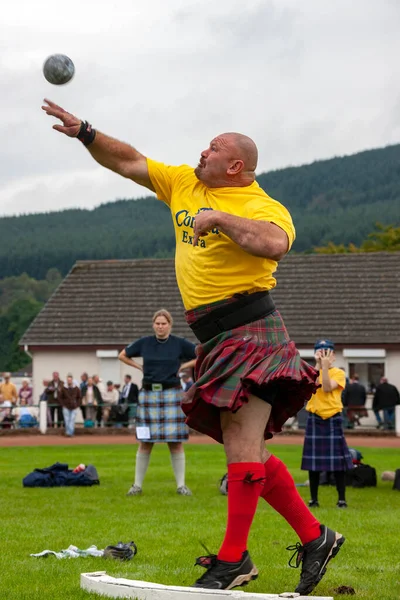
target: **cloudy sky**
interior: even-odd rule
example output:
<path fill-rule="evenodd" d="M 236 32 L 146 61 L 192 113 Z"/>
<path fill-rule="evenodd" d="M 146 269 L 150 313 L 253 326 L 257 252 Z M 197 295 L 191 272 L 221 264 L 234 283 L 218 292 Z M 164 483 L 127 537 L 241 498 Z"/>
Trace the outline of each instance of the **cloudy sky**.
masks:
<path fill-rule="evenodd" d="M 48 211 L 71 207 L 90 208 L 113 199 L 146 196 L 147 191 L 98 166 L 80 143 L 51 130 L 52 119 L 39 109 L 45 96 L 109 134 L 129 142 L 149 157 L 173 164 L 188 163 L 196 166 L 200 152 L 214 136 L 225 131 L 240 131 L 254 138 L 260 149 L 260 172 L 400 142 L 400 4 L 399 0 L 148 0 L 136 3 L 131 0 L 34 0 L 14 0 L 3 7 L 0 28 L 0 102 L 1 110 L 0 215 Z M 44 80 L 41 67 L 47 55 L 64 52 L 75 62 L 76 76 L 66 86 L 53 86 Z"/>

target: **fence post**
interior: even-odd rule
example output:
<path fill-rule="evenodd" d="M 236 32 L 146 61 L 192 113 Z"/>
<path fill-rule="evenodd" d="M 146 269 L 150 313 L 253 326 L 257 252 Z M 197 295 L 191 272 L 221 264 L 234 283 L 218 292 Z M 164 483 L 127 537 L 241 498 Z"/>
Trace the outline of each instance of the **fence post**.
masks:
<path fill-rule="evenodd" d="M 40 401 L 39 404 L 39 429 L 42 434 L 46 434 L 47 428 L 47 409 L 48 405 L 47 401 Z"/>
<path fill-rule="evenodd" d="M 396 436 L 400 437 L 400 405 L 397 405 L 395 408 L 395 424 Z"/>

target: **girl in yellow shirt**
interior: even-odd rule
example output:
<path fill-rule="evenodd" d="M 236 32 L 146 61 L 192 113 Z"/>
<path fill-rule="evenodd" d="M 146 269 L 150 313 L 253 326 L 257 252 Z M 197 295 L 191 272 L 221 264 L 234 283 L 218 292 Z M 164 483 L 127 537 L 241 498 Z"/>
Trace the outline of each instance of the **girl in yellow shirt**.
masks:
<path fill-rule="evenodd" d="M 319 372 L 319 380 L 320 386 L 306 405 L 306 409 L 309 413 L 306 428 L 301 469 L 309 471 L 309 480 L 311 499 L 309 503 L 309 507 L 319 507 L 318 496 L 319 481 L 321 472 L 334 473 L 338 495 L 337 508 L 347 508 L 345 493 L 345 471 L 352 468 L 352 459 L 344 435 L 343 428 L 341 395 L 346 383 L 344 370 L 332 367 L 335 360 L 334 343 L 329 340 L 318 340 L 315 345 L 316 368 Z"/>

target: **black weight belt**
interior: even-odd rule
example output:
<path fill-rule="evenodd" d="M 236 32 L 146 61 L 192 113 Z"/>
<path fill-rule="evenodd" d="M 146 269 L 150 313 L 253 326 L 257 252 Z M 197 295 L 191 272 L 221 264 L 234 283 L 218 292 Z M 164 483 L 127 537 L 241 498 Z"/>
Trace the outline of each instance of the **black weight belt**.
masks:
<path fill-rule="evenodd" d="M 223 332 L 228 331 L 258 320 L 270 314 L 275 310 L 275 306 L 271 297 L 267 291 L 263 291 L 250 294 L 238 294 L 236 301 L 217 308 L 199 319 L 189 326 L 197 338 L 202 344 Z"/>

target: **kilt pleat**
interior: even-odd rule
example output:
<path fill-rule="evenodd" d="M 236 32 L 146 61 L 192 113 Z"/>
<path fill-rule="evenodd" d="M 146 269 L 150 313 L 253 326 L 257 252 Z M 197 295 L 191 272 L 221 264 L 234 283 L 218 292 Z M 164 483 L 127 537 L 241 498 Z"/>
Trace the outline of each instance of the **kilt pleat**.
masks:
<path fill-rule="evenodd" d="M 301 470 L 314 471 L 344 471 L 353 468 L 352 459 L 344 436 L 343 427 L 343 420 L 341 414 L 335 415 L 327 419 L 323 419 L 314 413 L 309 413 L 307 420 L 302 459 Z"/>
<path fill-rule="evenodd" d="M 189 436 L 189 431 L 188 427 L 185 423 L 185 415 L 182 410 L 181 405 L 183 390 L 176 388 L 172 388 L 164 391 L 150 391 L 142 390 L 139 395 L 139 399 L 136 418 L 136 426 L 141 427 L 148 427 L 150 431 L 150 438 L 142 441 L 155 442 L 179 442 L 187 440 Z"/>
<path fill-rule="evenodd" d="M 198 345 L 194 384 L 184 396 L 182 406 L 188 426 L 207 435 L 222 443 L 222 433 L 220 423 L 220 410 L 236 411 L 249 400 L 249 395 L 262 391 L 262 397 L 273 391 L 274 397 L 271 414 L 265 432 L 265 439 L 271 438 L 273 434 L 281 431 L 284 423 L 301 409 L 318 387 L 316 370 L 300 358 L 294 343 L 290 340 L 282 319 L 277 310 L 266 317 L 251 323 L 220 334 L 204 344 Z M 186 316 L 189 324 L 209 311 L 205 308 L 187 312 Z"/>

